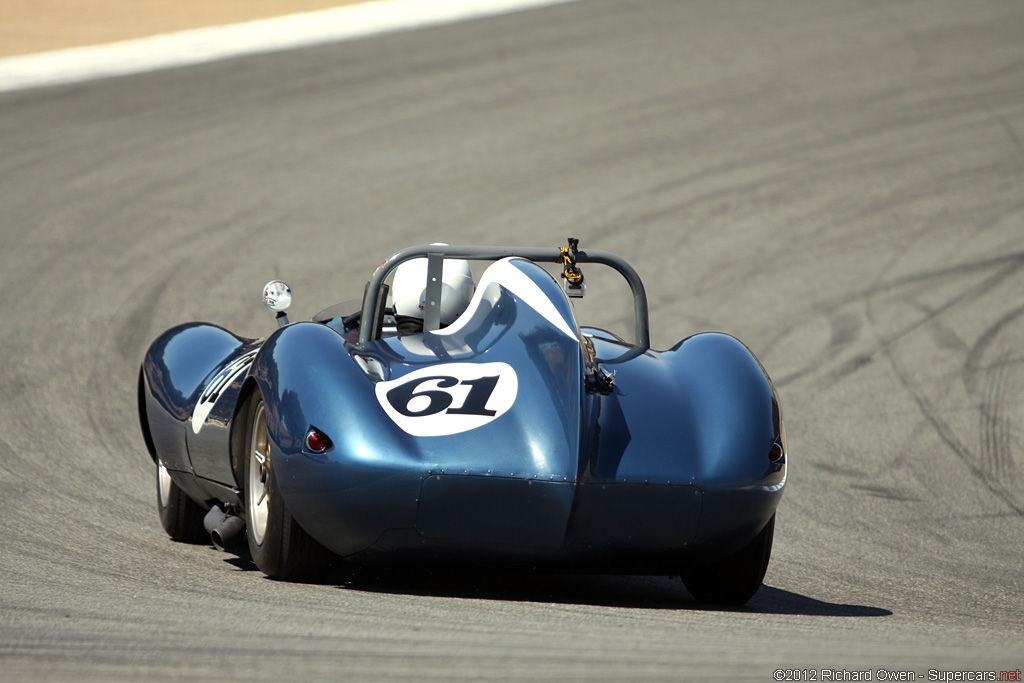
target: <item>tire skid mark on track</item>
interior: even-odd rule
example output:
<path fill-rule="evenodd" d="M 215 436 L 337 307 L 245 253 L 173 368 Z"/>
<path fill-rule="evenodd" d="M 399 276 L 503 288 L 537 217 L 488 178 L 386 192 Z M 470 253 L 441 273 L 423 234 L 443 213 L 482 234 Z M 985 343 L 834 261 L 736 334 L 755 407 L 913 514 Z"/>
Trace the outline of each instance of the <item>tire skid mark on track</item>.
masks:
<path fill-rule="evenodd" d="M 1024 157 L 1024 144 L 1008 120 L 1003 116 L 999 116 L 998 120 L 1017 149 L 1022 157 Z"/>
<path fill-rule="evenodd" d="M 859 296 L 871 296 L 910 285 L 920 284 L 932 279 L 946 279 L 950 277 L 970 274 L 1006 264 L 1009 271 L 1013 271 L 1024 266 L 1024 252 L 1015 252 L 1006 255 L 958 264 L 938 269 L 908 275 L 890 281 L 877 284 L 861 292 Z"/>
<path fill-rule="evenodd" d="M 901 383 L 914 400 L 927 420 L 932 426 L 941 439 L 958 457 L 974 477 L 978 480 L 997 498 L 1005 503 L 1017 516 L 1024 517 L 1024 507 L 1012 498 L 1012 496 L 994 482 L 990 472 L 976 463 L 976 459 L 969 448 L 958 438 L 950 425 L 940 417 L 938 412 L 931 405 L 927 398 L 915 390 L 912 384 L 901 370 L 889 351 L 886 351 L 886 355 Z"/>
<path fill-rule="evenodd" d="M 824 372 L 822 382 L 835 382 L 856 371 L 911 334 L 940 319 L 943 315 L 956 307 L 973 301 L 987 294 L 1024 268 L 1024 253 L 1014 253 L 1006 256 L 905 276 L 889 282 L 880 283 L 841 299 L 819 303 L 810 318 L 825 318 L 833 332 L 827 346 L 816 355 L 809 357 L 802 367 L 776 379 L 777 386 L 785 386 L 813 374 Z M 895 332 L 883 335 L 872 348 L 844 361 L 837 367 L 826 370 L 857 337 L 842 334 L 851 330 L 850 314 L 844 311 L 843 307 L 869 305 L 872 298 L 880 294 L 889 294 L 901 288 L 920 285 L 931 280 L 944 281 L 951 277 L 987 271 L 1000 266 L 996 272 L 975 286 L 962 291 L 939 307 L 923 307 L 924 314 Z"/>
<path fill-rule="evenodd" d="M 1009 262 L 974 287 L 965 289 L 939 307 L 930 310 L 920 319 L 894 334 L 886 335 L 880 340 L 875 353 L 881 353 L 888 361 L 900 383 L 910 396 L 934 431 L 967 468 L 975 478 L 1019 516 L 1024 517 L 1024 507 L 1007 487 L 1000 474 L 1007 472 L 1007 450 L 999 444 L 1001 424 L 997 414 L 995 421 L 986 417 L 1002 399 L 999 378 L 988 385 L 989 399 L 980 406 L 979 415 L 982 425 L 978 455 L 959 437 L 951 424 L 945 420 L 930 398 L 915 383 L 910 372 L 904 367 L 894 352 L 895 344 L 925 324 L 961 305 L 975 302 L 992 291 L 1024 266 L 1019 253 L 1009 257 L 986 261 L 993 266 Z M 1009 313 L 991 328 L 983 333 L 978 345 L 987 346 L 1000 329 L 1024 313 L 1024 306 Z M 976 263 L 944 269 L 950 272 L 974 272 Z M 923 278 L 918 275 L 902 279 L 908 284 L 916 284 Z M 872 326 L 876 327 L 869 296 L 867 311 Z M 878 291 L 889 291 L 892 285 L 884 285 Z M 997 370 L 1007 365 L 996 362 Z M 964 382 L 969 391 L 972 382 Z M 968 358 L 976 356 L 973 350 Z"/>
<path fill-rule="evenodd" d="M 1015 307 L 982 333 L 972 348 L 943 319 L 948 315 L 978 302 L 1024 270 L 1024 253 L 1016 252 L 1006 255 L 975 260 L 889 279 L 881 275 L 869 286 L 843 299 L 816 304 L 813 314 L 803 318 L 825 321 L 830 332 L 827 340 L 817 353 L 810 354 L 801 367 L 776 379 L 776 386 L 783 387 L 809 377 L 815 377 L 814 385 L 828 386 L 838 383 L 879 357 L 887 359 L 900 383 L 910 396 L 930 427 L 979 481 L 1018 516 L 1024 516 L 1024 507 L 1015 495 L 1012 424 L 1005 411 L 1012 382 L 1011 369 L 1020 367 L 1020 359 L 1003 352 L 987 365 L 983 358 L 996 352 L 994 339 L 1024 315 L 1024 306 Z M 912 373 L 906 370 L 894 350 L 917 331 L 926 331 L 937 346 L 965 359 L 962 380 L 965 391 L 980 399 L 966 408 L 976 412 L 980 428 L 975 448 L 959 436 L 927 391 L 923 391 Z M 916 313 L 894 330 L 879 326 L 874 314 L 875 303 L 881 295 L 911 305 Z M 938 304 L 928 304 L 916 299 L 915 291 L 929 292 L 935 284 L 946 284 L 952 279 L 985 275 L 978 283 L 958 289 L 951 297 Z M 848 357 L 842 357 L 861 336 L 860 319 L 852 310 L 863 306 L 863 313 L 877 336 L 871 346 Z M 882 272 L 891 272 L 901 257 L 897 256 L 888 262 Z M 893 497 L 894 493 L 864 489 L 870 494 Z M 786 331 L 772 341 L 775 345 L 792 332 Z"/>
<path fill-rule="evenodd" d="M 979 427 L 981 434 L 981 446 L 980 463 L 996 482 L 1002 482 L 1009 473 L 1013 465 L 1010 453 L 1010 423 L 1004 411 L 1008 385 L 1008 377 L 1011 367 L 1008 361 L 1009 351 L 1003 353 L 987 374 L 989 379 L 979 411 Z"/>
<path fill-rule="evenodd" d="M 114 352 L 98 357 L 87 378 L 86 390 L 89 396 L 102 395 L 111 378 L 123 373 L 125 367 L 132 368 L 132 376 L 136 376 L 141 359 L 137 355 L 137 349 L 146 347 L 150 338 L 159 303 L 169 290 L 182 262 L 181 259 L 164 265 L 149 278 L 148 287 L 132 293 L 113 315 L 111 320 L 101 333 L 104 338 L 103 343 Z M 101 402 L 89 401 L 86 406 L 86 414 L 92 434 L 108 435 L 96 445 L 105 450 L 114 461 L 124 461 L 127 467 L 137 466 L 141 455 L 143 467 L 148 459 L 145 447 L 140 448 L 136 435 L 121 428 L 126 419 L 135 419 L 134 403 L 122 402 L 114 407 Z M 134 384 L 125 390 L 133 390 Z"/>
<path fill-rule="evenodd" d="M 983 332 L 979 340 L 968 354 L 963 370 L 963 381 L 969 392 L 980 397 L 979 424 L 982 437 L 980 459 L 997 484 L 1001 484 L 1011 496 L 1013 490 L 1006 485 L 1015 471 L 1013 430 L 1010 416 L 1006 412 L 1006 406 L 1019 399 L 1024 379 L 1024 359 L 1018 346 L 1019 334 L 1014 340 L 1009 333 L 1024 315 L 1024 304 L 1009 312 Z"/>

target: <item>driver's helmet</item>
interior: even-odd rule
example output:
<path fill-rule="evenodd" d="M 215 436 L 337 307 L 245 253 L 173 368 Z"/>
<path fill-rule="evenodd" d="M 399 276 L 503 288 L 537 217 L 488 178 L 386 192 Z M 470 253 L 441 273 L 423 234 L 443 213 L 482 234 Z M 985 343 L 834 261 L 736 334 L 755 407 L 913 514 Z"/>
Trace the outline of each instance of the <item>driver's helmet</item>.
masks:
<path fill-rule="evenodd" d="M 420 257 L 400 264 L 396 270 L 392 286 L 392 296 L 396 315 L 423 319 L 428 263 L 427 259 Z M 442 325 L 448 325 L 455 321 L 468 306 L 474 291 L 474 282 L 471 270 L 467 261 L 459 259 L 444 259 L 443 264 L 441 294 L 441 311 L 440 320 Z"/>

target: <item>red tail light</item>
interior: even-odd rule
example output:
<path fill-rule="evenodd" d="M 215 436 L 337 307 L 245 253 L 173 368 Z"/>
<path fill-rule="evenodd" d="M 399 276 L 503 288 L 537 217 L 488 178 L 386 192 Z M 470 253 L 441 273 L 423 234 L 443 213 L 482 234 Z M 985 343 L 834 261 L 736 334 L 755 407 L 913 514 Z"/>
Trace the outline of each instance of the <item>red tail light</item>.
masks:
<path fill-rule="evenodd" d="M 305 440 L 305 446 L 308 451 L 312 453 L 319 454 L 324 452 L 330 447 L 330 442 L 327 436 L 315 428 L 311 428 L 307 433 Z"/>

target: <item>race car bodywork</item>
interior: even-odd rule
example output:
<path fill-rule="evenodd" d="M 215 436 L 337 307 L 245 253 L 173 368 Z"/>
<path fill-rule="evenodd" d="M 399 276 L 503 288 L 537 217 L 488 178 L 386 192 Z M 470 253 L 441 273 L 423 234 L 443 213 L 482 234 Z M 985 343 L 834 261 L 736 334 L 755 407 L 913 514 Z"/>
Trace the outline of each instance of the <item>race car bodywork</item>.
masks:
<path fill-rule="evenodd" d="M 308 322 L 283 324 L 264 340 L 242 338 L 212 324 L 190 323 L 170 329 L 154 341 L 143 361 L 139 383 L 139 409 L 145 441 L 157 467 L 158 509 L 166 530 L 178 540 L 202 540 L 212 533 L 217 545 L 228 545 L 244 530 L 255 563 L 269 576 L 302 579 L 336 556 L 355 562 L 423 561 L 549 567 L 574 571 L 679 575 L 699 601 L 745 603 L 761 583 L 771 550 L 774 517 L 786 480 L 785 436 L 776 393 L 760 363 L 742 343 L 724 334 L 697 334 L 660 353 L 650 349 L 646 295 L 637 273 L 620 257 L 593 250 L 428 245 L 398 251 L 374 272 L 359 310 L 333 316 L 332 308 Z M 633 290 L 636 343 L 627 343 L 607 331 L 578 325 L 568 295 L 581 294 L 580 264 L 600 263 L 620 271 Z M 389 330 L 386 278 L 399 264 L 421 256 L 429 260 L 423 332 L 399 335 Z M 446 257 L 490 261 L 464 314 L 443 329 L 430 309 L 442 296 L 437 283 Z M 539 263 L 564 263 L 566 291 Z"/>

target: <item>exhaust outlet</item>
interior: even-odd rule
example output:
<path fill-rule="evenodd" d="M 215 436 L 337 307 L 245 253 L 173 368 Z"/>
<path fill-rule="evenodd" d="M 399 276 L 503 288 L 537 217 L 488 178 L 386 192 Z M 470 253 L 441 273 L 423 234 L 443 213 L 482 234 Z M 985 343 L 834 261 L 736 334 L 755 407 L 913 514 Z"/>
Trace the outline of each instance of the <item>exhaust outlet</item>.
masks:
<path fill-rule="evenodd" d="M 204 518 L 204 527 L 211 536 L 212 543 L 218 550 L 225 551 L 239 543 L 245 532 L 245 521 L 240 517 L 227 513 L 215 504 Z"/>

